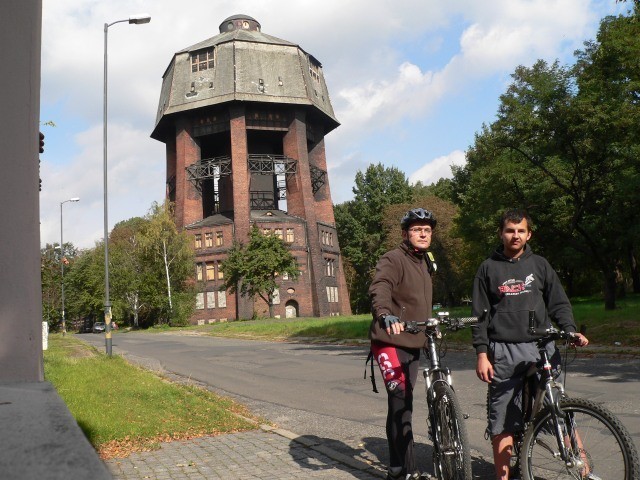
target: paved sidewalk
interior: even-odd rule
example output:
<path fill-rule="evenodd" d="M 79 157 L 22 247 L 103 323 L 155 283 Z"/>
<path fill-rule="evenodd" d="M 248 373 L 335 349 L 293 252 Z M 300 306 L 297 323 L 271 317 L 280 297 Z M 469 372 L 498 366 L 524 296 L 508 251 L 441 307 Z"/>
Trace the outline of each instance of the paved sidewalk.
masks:
<path fill-rule="evenodd" d="M 187 441 L 177 441 L 161 444 L 160 450 L 132 454 L 128 458 L 106 460 L 106 464 L 115 479 L 132 480 L 144 479 L 171 480 L 247 479 L 278 480 L 311 478 L 316 479 L 347 479 L 376 480 L 385 477 L 384 473 L 359 460 L 347 456 L 285 430 L 263 426 L 254 431 L 199 438 Z"/>

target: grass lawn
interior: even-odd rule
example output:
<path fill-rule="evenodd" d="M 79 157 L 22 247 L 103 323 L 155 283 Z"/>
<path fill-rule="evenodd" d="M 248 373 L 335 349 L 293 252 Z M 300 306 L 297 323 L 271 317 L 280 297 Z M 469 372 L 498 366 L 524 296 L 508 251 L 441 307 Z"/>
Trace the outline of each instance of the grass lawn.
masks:
<path fill-rule="evenodd" d="M 53 384 L 89 440 L 103 458 L 125 455 L 130 452 L 156 448 L 163 441 L 255 429 L 258 421 L 245 407 L 200 388 L 173 384 L 156 375 L 128 363 L 119 356 L 109 357 L 69 335 L 64 337 L 57 334 L 49 336 L 49 347 L 44 353 L 45 379 Z"/>
<path fill-rule="evenodd" d="M 323 318 L 265 319 L 219 323 L 200 326 L 183 327 L 176 330 L 194 330 L 209 335 L 277 341 L 292 341 L 360 343 L 367 342 L 367 334 L 371 318 L 370 314 Z M 588 328 L 586 332 L 592 346 L 612 348 L 612 351 L 623 351 L 625 347 L 640 348 L 640 295 L 628 294 L 626 298 L 618 300 L 616 310 L 605 311 L 602 300 L 594 298 L 585 298 L 571 299 L 577 326 L 584 325 Z M 471 345 L 471 333 L 469 328 L 461 331 L 448 334 L 450 340 Z M 472 313 L 470 307 L 458 307 L 448 310 L 452 316 L 468 316 Z"/>

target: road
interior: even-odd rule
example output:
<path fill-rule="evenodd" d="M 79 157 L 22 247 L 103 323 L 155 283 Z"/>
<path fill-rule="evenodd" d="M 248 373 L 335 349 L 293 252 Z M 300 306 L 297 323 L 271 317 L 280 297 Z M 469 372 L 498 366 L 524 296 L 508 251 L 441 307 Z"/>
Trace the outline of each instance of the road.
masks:
<path fill-rule="evenodd" d="M 285 429 L 322 442 L 343 453 L 384 468 L 387 458 L 384 426 L 386 418 L 386 396 L 383 390 L 378 394 L 372 392 L 370 380 L 363 378 L 368 347 L 282 343 L 220 338 L 176 333 L 156 333 L 133 332 L 113 334 L 113 352 L 161 373 L 204 385 L 219 393 L 232 397 L 247 406 L 255 413 Z M 640 357 L 578 357 L 569 365 L 566 386 L 570 396 L 587 398 L 603 403 L 620 418 L 632 434 L 636 445 L 640 447 L 640 403 L 637 399 L 640 389 Z M 454 385 L 463 409 L 469 416 L 467 423 L 473 455 L 473 471 L 476 478 L 493 478 L 489 442 L 484 439 L 486 387 L 475 376 L 475 354 L 468 350 L 461 352 L 449 351 L 442 361 L 453 370 Z M 414 430 L 420 469 L 430 472 L 431 445 L 427 437 L 426 404 L 418 389 L 414 409 Z M 76 337 L 95 345 L 104 352 L 104 335 L 83 334 Z M 378 387 L 384 389 L 378 374 Z"/>

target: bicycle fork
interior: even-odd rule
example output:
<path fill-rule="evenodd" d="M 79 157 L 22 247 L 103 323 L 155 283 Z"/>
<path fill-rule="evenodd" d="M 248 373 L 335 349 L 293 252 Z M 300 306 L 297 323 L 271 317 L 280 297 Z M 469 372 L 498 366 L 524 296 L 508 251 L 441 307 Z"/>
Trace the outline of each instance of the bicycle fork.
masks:
<path fill-rule="evenodd" d="M 559 403 L 564 396 L 564 389 L 561 383 L 555 381 L 551 373 L 551 364 L 545 355 L 543 368 L 544 370 L 544 379 L 545 389 L 540 391 L 536 398 L 533 411 L 537 412 L 542 409 L 545 398 L 549 399 L 549 408 L 551 416 L 553 431 L 558 448 L 556 452 L 549 445 L 542 445 L 555 457 L 560 457 L 568 468 L 575 468 L 580 469 L 584 467 L 584 461 L 578 456 L 571 454 L 575 451 L 579 451 L 579 448 L 575 448 L 579 443 L 579 439 L 572 418 L 567 419 L 570 425 L 567 425 L 566 416 Z"/>

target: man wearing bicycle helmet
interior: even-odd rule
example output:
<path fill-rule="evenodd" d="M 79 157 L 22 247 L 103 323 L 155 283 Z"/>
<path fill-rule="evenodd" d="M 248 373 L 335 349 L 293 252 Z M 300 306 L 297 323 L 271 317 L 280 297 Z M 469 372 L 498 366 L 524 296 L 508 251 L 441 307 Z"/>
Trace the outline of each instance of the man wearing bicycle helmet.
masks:
<path fill-rule="evenodd" d="M 477 356 L 476 372 L 479 379 L 489 384 L 487 402 L 488 422 L 487 433 L 492 443 L 496 478 L 502 480 L 510 478 L 509 465 L 514 443 L 514 433 L 523 428 L 522 421 L 523 416 L 521 396 L 524 383 L 524 375 L 530 363 L 540 359 L 534 336 L 528 332 L 530 311 L 535 312 L 536 328 L 547 328 L 554 322 L 564 331 L 576 332 L 571 305 L 556 273 L 545 258 L 534 254 L 527 243 L 532 234 L 530 217 L 524 210 L 512 209 L 502 215 L 499 228 L 499 235 L 502 243 L 490 257 L 481 264 L 475 277 L 473 289 L 473 315 L 480 317 L 484 311 L 490 312 L 473 330 L 473 343 Z M 587 338 L 577 333 L 576 345 L 583 346 L 588 344 Z M 548 344 L 550 358 L 556 352 L 555 345 Z"/>
<path fill-rule="evenodd" d="M 436 269 L 436 264 L 429 249 L 436 223 L 433 213 L 422 208 L 414 208 L 406 213 L 400 222 L 403 242 L 397 247 L 383 255 L 377 263 L 375 275 L 369 289 L 372 306 L 373 319 L 370 328 L 371 350 L 379 365 L 384 381 L 388 397 L 388 411 L 386 429 L 390 457 L 387 479 L 418 479 L 423 478 L 417 468 L 414 455 L 412 428 L 413 390 L 417 377 L 421 347 L 425 341 L 424 335 L 404 331 L 402 321 L 423 320 L 431 316 L 432 304 L 432 276 Z"/>

